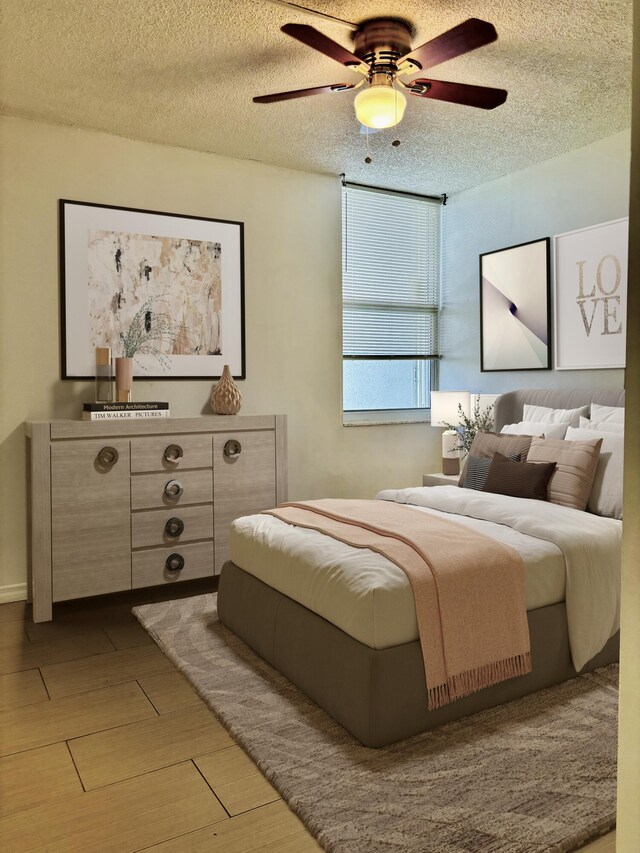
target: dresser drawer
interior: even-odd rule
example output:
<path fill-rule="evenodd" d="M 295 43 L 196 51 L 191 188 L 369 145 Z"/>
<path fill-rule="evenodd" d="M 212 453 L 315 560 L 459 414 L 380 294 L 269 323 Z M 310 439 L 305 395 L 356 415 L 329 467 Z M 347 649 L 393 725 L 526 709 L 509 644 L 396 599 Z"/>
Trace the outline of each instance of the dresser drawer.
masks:
<path fill-rule="evenodd" d="M 179 507 L 173 510 L 149 510 L 133 513 L 131 520 L 132 530 L 132 548 L 144 548 L 182 542 L 213 538 L 213 508 L 210 504 L 205 506 Z"/>
<path fill-rule="evenodd" d="M 169 435 L 136 439 L 131 439 L 131 473 L 140 473 L 158 471 L 174 471 L 192 468 L 211 468 L 212 462 L 212 455 L 211 438 L 207 435 Z"/>
<path fill-rule="evenodd" d="M 47 464 L 51 479 L 50 508 L 51 529 L 50 556 L 52 563 L 49 571 L 53 602 L 96 595 L 130 588 L 131 566 L 130 546 L 129 439 L 83 440 L 74 440 L 52 445 Z M 44 524 L 44 519 L 36 517 L 35 524 Z"/>
<path fill-rule="evenodd" d="M 177 471 L 174 476 L 170 473 L 148 474 L 139 474 L 131 477 L 131 510 L 161 508 L 175 508 L 186 504 L 211 503 L 213 495 L 212 470 Z"/>
<path fill-rule="evenodd" d="M 181 544 L 171 547 L 166 547 L 134 552 L 132 556 L 132 588 L 137 588 L 181 581 L 210 576 L 214 575 L 213 562 L 213 542 L 207 542 L 188 544 Z"/>
<path fill-rule="evenodd" d="M 229 559 L 228 535 L 231 522 L 240 516 L 253 514 L 275 506 L 277 501 L 276 484 L 276 454 L 274 432 L 265 430 L 241 433 L 218 433 L 213 438 L 214 472 L 214 497 L 215 507 L 214 530 L 216 572 L 219 573 L 224 562 Z"/>

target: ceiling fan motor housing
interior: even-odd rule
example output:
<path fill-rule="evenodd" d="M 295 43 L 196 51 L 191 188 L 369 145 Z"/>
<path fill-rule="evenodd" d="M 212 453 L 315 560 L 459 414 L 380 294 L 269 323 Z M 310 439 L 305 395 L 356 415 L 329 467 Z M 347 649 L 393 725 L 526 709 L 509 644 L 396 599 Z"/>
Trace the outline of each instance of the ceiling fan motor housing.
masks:
<path fill-rule="evenodd" d="M 388 73 L 395 74 L 397 70 L 397 60 L 411 51 L 411 42 L 413 34 L 413 28 L 410 23 L 401 19 L 387 18 L 374 18 L 361 23 L 353 36 L 355 55 L 370 66 L 372 73 Z"/>

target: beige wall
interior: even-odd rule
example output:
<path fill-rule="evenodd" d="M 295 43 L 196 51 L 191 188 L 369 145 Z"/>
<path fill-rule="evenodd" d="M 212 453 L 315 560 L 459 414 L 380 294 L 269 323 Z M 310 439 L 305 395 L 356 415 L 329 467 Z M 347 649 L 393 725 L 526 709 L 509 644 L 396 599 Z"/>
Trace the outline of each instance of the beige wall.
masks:
<path fill-rule="evenodd" d="M 441 317 L 441 383 L 443 388 L 472 388 L 487 393 L 524 388 L 623 388 L 624 370 L 550 370 L 494 372 L 481 373 L 479 359 L 480 342 L 479 313 L 478 256 L 482 253 L 628 216 L 630 133 L 627 130 L 452 196 L 442 213 L 442 290 L 444 306 Z"/>
<path fill-rule="evenodd" d="M 637 2 L 634 6 L 634 56 L 633 89 L 636 94 L 633 105 L 631 175 L 629 284 L 626 386 L 626 421 L 624 503 L 625 513 L 623 544 L 621 630 L 621 657 L 617 831 L 617 853 L 637 853 L 640 849 L 640 525 L 640 444 L 637 427 L 640 417 L 640 104 L 637 95 L 640 91 L 640 6 Z"/>
<path fill-rule="evenodd" d="M 0 540 L 0 587 L 25 582 L 27 549 L 24 419 L 79 416 L 80 401 L 92 399 L 92 384 L 59 381 L 57 198 L 64 198 L 245 221 L 247 380 L 241 384 L 244 413 L 286 413 L 289 417 L 290 495 L 294 498 L 325 496 L 372 496 L 380 488 L 420 484 L 422 472 L 439 466 L 439 432 L 422 424 L 343 428 L 341 419 L 340 190 L 339 179 L 129 140 L 108 135 L 7 118 L 0 119 L 0 141 L 2 160 L 0 230 L 0 494 L 3 534 Z M 137 382 L 135 395 L 140 399 L 169 399 L 174 415 L 207 413 L 211 381 Z"/>

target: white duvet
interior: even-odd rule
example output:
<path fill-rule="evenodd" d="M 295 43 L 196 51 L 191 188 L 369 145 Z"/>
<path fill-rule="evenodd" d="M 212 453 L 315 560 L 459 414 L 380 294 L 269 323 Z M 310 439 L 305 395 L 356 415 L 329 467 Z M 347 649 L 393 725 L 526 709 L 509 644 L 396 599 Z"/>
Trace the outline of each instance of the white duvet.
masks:
<path fill-rule="evenodd" d="M 622 522 L 543 501 L 515 498 L 454 487 L 438 487 L 382 491 L 377 498 L 431 508 L 445 513 L 485 520 L 511 528 L 533 538 L 555 544 L 563 553 L 565 568 L 565 596 L 570 644 L 574 668 L 579 671 L 606 643 L 619 628 Z"/>
<path fill-rule="evenodd" d="M 426 513 L 454 513 L 456 521 L 513 547 L 522 557 L 525 568 L 525 601 L 528 610 L 566 600 L 572 656 L 577 670 L 601 649 L 618 627 L 621 522 L 546 503 L 477 492 L 456 487 L 431 487 L 381 492 L 379 498 L 414 505 Z M 294 527 L 268 514 L 241 517 L 232 524 L 230 536 L 231 559 L 243 569 L 313 611 L 371 648 L 386 648 L 418 639 L 418 632 L 412 590 L 404 572 L 382 556 L 367 549 L 357 549 L 312 530 Z"/>

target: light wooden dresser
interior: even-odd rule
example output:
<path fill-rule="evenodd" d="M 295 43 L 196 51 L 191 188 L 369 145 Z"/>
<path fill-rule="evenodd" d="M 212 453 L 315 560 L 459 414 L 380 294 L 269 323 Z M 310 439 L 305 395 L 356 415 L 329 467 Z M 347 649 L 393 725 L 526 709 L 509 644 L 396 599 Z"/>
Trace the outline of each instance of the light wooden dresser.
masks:
<path fill-rule="evenodd" d="M 214 416 L 183 419 L 126 420 L 95 423 L 76 420 L 32 421 L 25 425 L 28 442 L 30 477 L 31 583 L 34 622 L 51 620 L 53 602 L 216 575 L 228 556 L 228 529 L 232 519 L 274 506 L 287 499 L 286 416 Z"/>

